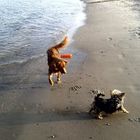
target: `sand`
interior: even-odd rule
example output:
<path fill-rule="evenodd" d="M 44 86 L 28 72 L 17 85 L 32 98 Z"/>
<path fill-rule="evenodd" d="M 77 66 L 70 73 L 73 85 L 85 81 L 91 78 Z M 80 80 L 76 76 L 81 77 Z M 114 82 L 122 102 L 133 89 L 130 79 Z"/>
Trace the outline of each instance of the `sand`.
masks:
<path fill-rule="evenodd" d="M 136 27 L 138 23 L 130 13 L 121 8 L 118 1 L 111 2 L 97 3 L 93 3 L 87 4 L 86 10 L 87 16 L 86 24 L 78 29 L 74 36 L 74 42 L 67 47 L 72 47 L 73 53 L 73 59 L 71 59 L 68 65 L 68 74 L 62 76 L 62 84 L 51 87 L 50 86 L 47 79 L 47 69 L 48 69 L 46 56 L 31 60 L 22 64 L 12 64 L 8 66 L 4 66 L 0 67 L 0 84 L 0 140 L 47 140 L 51 139 L 62 140 L 87 140 L 91 139 L 102 140 L 119 140 L 117 139 L 126 140 L 139 140 L 140 120 L 140 104 L 139 100 L 140 96 L 139 92 L 140 90 L 140 64 L 139 62 L 140 42 L 139 38 L 132 34 L 131 34 L 130 30 Z M 90 90 L 99 89 L 105 92 L 106 96 L 109 96 L 110 90 L 117 89 L 126 92 L 125 106 L 130 112 L 130 114 L 120 113 L 113 114 L 106 117 L 102 120 L 98 120 L 88 115 L 88 111 L 93 98 Z"/>

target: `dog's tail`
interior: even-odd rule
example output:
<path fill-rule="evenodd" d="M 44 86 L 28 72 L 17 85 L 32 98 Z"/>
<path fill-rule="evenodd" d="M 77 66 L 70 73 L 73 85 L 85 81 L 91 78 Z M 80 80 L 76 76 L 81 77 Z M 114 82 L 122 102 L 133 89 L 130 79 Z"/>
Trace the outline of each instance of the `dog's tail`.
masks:
<path fill-rule="evenodd" d="M 95 89 L 96 90 L 91 90 L 92 94 L 96 95 L 94 98 L 96 99 L 100 97 L 101 96 L 105 96 L 105 94 L 99 90 Z"/>
<path fill-rule="evenodd" d="M 59 49 L 64 47 L 68 42 L 68 37 L 66 36 L 60 43 L 55 46 L 56 49 Z"/>
<path fill-rule="evenodd" d="M 96 89 L 93 90 L 91 90 L 91 92 L 93 95 L 102 96 L 106 96 L 103 94 L 105 93 L 100 90 Z"/>
<path fill-rule="evenodd" d="M 100 93 L 98 94 L 94 97 L 95 102 L 96 101 L 97 101 L 101 99 L 100 96 L 103 96 L 101 97 L 106 96 L 104 94 Z"/>
<path fill-rule="evenodd" d="M 101 96 L 106 96 L 102 93 L 98 93 L 95 97 L 95 98 L 99 98 Z"/>

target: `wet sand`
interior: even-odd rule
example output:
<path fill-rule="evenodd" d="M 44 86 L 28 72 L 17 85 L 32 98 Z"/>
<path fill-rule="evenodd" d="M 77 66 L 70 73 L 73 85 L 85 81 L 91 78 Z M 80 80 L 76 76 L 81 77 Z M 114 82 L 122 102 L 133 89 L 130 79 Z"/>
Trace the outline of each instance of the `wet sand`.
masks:
<path fill-rule="evenodd" d="M 140 106 L 139 97 L 140 85 L 139 81 L 140 77 L 140 66 L 139 62 L 140 58 L 139 54 L 140 50 L 140 39 L 129 32 L 137 26 L 137 23 L 132 15 L 125 10 L 120 8 L 119 4 L 116 0 L 115 2 L 106 2 L 98 4 L 92 3 L 88 4 L 86 9 L 87 17 L 86 24 L 77 31 L 74 37 L 74 42 L 69 46 L 74 50 L 73 55 L 73 59 L 70 60 L 68 67 L 68 73 L 62 77 L 63 84 L 53 86 L 51 88 L 47 79 L 47 69 L 48 69 L 46 56 L 41 57 L 38 59 L 31 60 L 27 63 L 19 64 L 13 64 L 0 67 L 0 128 L 0 140 L 47 140 L 51 139 L 62 140 L 86 140 L 90 139 L 103 140 L 111 139 L 116 140 L 120 139 L 125 140 L 131 139 L 132 140 L 139 140 L 140 120 Z M 109 90 L 116 89 L 126 92 L 125 106 L 130 112 L 130 114 L 119 113 L 108 116 L 101 120 L 95 119 L 88 115 L 88 111 L 93 97 L 91 93 L 92 89 L 99 89 L 105 92 L 106 96 L 109 96 Z"/>

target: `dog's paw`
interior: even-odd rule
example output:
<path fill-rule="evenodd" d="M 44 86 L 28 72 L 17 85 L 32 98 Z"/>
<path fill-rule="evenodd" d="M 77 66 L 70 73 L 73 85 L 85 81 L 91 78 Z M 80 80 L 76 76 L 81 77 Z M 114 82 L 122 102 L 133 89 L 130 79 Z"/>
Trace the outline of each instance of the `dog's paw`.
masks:
<path fill-rule="evenodd" d="M 101 113 L 99 114 L 97 114 L 97 118 L 101 120 L 103 119 L 103 117 Z"/>
<path fill-rule="evenodd" d="M 101 116 L 96 117 L 101 120 L 104 118 Z"/>
<path fill-rule="evenodd" d="M 129 114 L 129 111 L 125 110 L 123 110 L 123 112 Z"/>
<path fill-rule="evenodd" d="M 123 112 L 128 114 L 130 112 L 128 111 L 127 111 L 123 106 L 122 109 Z"/>

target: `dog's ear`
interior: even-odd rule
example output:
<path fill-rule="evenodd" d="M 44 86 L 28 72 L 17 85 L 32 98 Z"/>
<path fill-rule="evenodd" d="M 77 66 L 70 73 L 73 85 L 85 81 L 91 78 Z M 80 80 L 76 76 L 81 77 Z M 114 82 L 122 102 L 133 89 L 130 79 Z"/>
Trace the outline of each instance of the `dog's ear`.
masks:
<path fill-rule="evenodd" d="M 120 90 L 114 89 L 115 90 L 111 91 L 111 96 L 116 95 L 118 95 L 122 93 Z"/>
<path fill-rule="evenodd" d="M 67 63 L 67 61 L 63 60 L 64 61 L 59 61 L 58 64 L 59 66 L 64 67 L 65 67 L 65 66 Z"/>
<path fill-rule="evenodd" d="M 57 63 L 59 66 L 63 66 L 63 63 L 64 62 L 60 61 Z"/>
<path fill-rule="evenodd" d="M 115 94 L 116 96 L 116 93 L 114 93 L 114 90 L 110 90 L 110 95 L 112 98 Z"/>
<path fill-rule="evenodd" d="M 124 91 L 123 93 L 120 93 L 121 98 L 122 97 L 126 96 L 125 95 Z"/>
<path fill-rule="evenodd" d="M 63 61 L 67 64 L 69 62 L 66 60 Z"/>

